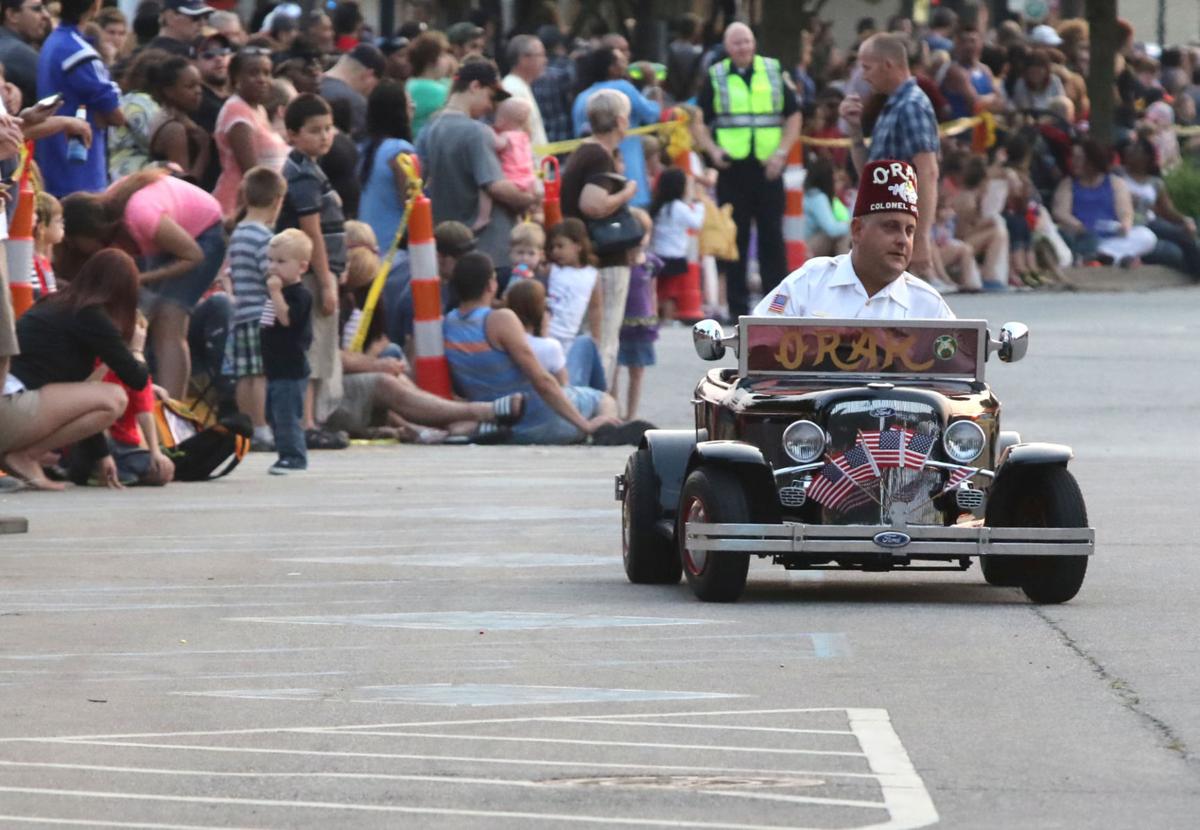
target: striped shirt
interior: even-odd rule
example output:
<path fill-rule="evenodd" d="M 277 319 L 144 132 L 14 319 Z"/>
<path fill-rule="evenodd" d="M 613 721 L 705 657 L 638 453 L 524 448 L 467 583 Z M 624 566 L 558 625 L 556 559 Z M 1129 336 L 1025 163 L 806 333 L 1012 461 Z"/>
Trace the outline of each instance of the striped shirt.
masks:
<path fill-rule="evenodd" d="M 230 238 L 228 249 L 228 258 L 236 306 L 234 324 L 258 322 L 268 299 L 268 293 L 266 288 L 267 246 L 273 234 L 270 228 L 258 222 L 244 221 L 238 224 Z"/>

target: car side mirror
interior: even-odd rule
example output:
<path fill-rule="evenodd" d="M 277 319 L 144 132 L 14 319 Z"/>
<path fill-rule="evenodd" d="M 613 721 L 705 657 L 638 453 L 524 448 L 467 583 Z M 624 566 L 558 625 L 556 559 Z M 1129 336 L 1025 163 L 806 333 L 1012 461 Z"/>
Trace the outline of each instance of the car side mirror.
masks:
<path fill-rule="evenodd" d="M 999 359 L 1003 362 L 1017 362 L 1025 356 L 1028 346 L 1029 328 L 1022 323 L 1016 322 L 1009 322 L 1002 326 L 999 335 L 999 346 L 997 350 Z"/>
<path fill-rule="evenodd" d="M 724 356 L 726 349 L 724 331 L 719 323 L 711 319 L 705 319 L 695 324 L 692 329 L 694 347 L 697 354 L 702 360 L 711 361 L 720 359 Z"/>

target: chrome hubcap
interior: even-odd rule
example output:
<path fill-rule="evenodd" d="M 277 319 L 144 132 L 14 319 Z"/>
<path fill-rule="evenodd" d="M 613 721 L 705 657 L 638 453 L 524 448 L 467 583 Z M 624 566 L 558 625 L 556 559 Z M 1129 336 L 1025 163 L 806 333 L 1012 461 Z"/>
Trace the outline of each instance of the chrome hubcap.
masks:
<path fill-rule="evenodd" d="M 684 549 L 688 567 L 694 575 L 704 572 L 708 555 L 706 551 L 693 551 L 688 548 L 685 540 Z M 689 506 L 686 518 L 686 522 L 704 523 L 708 521 L 706 510 L 702 501 L 694 499 Z"/>

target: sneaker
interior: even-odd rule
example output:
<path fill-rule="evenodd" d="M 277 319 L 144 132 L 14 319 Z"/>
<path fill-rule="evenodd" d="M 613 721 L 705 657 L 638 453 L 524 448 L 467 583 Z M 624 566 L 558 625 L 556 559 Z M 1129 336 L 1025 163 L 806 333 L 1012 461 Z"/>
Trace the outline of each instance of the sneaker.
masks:
<path fill-rule="evenodd" d="M 307 469 L 305 463 L 287 459 L 280 459 L 268 469 L 270 475 L 287 475 L 296 472 L 301 472 Z"/>
<path fill-rule="evenodd" d="M 312 450 L 337 450 L 349 448 L 349 438 L 347 433 L 340 431 L 336 432 L 318 428 L 306 430 L 305 435 L 306 448 Z"/>

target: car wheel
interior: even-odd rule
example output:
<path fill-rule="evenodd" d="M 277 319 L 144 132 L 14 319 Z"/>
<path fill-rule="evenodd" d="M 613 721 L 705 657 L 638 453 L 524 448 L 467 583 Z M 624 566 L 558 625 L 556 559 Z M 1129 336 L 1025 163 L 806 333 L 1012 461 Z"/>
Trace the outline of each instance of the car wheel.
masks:
<path fill-rule="evenodd" d="M 688 549 L 685 527 L 687 522 L 730 523 L 747 523 L 750 516 L 743 487 L 736 477 L 722 468 L 702 467 L 689 474 L 682 491 L 676 536 L 683 571 L 696 596 L 704 602 L 732 602 L 737 600 L 744 589 L 749 565 L 750 554 L 698 551 Z"/>
<path fill-rule="evenodd" d="M 1088 523 L 1084 499 L 1075 478 L 1064 466 L 1044 466 L 1012 473 L 996 484 L 1001 488 L 989 505 L 986 524 L 992 527 L 1087 527 Z M 1023 557 L 1005 557 L 999 576 L 1013 578 L 1030 600 L 1042 604 L 1056 604 L 1068 601 L 1078 594 L 1085 577 L 1089 556 L 1027 556 Z"/>
<path fill-rule="evenodd" d="M 640 448 L 630 456 L 625 469 L 625 490 L 622 506 L 622 535 L 624 568 L 629 581 L 636 584 L 672 584 L 679 581 L 681 574 L 681 564 L 671 540 L 665 538 L 656 528 L 658 517 L 658 492 L 650 450 Z"/>

